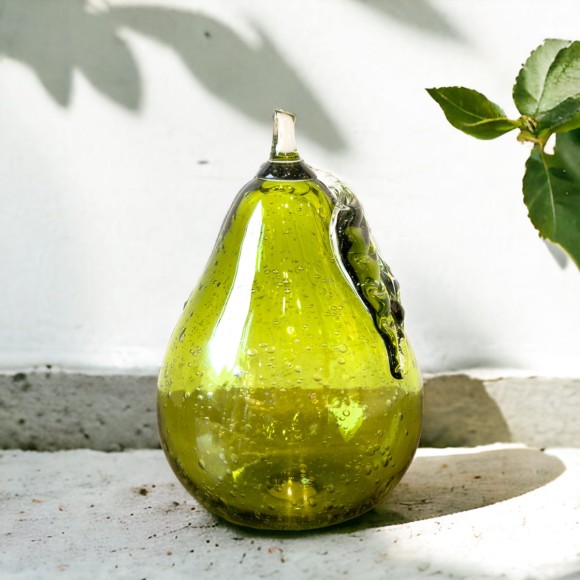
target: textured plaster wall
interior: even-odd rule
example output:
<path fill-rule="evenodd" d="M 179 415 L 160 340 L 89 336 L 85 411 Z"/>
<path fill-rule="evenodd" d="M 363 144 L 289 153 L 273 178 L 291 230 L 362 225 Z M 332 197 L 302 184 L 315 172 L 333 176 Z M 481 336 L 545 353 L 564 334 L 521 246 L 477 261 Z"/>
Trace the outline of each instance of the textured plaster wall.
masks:
<path fill-rule="evenodd" d="M 70 369 L 155 370 L 183 303 L 201 273 L 224 216 L 237 190 L 250 178 L 269 152 L 271 110 L 278 106 L 297 113 L 300 151 L 311 164 L 340 173 L 361 197 L 378 243 L 401 283 L 409 332 L 424 370 L 442 371 L 471 367 L 511 367 L 544 374 L 580 374 L 580 274 L 552 254 L 531 228 L 521 198 L 521 176 L 527 149 L 510 135 L 495 142 L 478 142 L 451 129 L 423 89 L 430 86 L 461 84 L 479 89 L 516 116 L 510 97 L 513 78 L 530 51 L 545 37 L 579 38 L 580 4 L 572 1 L 394 0 L 195 1 L 83 2 L 76 0 L 2 0 L 0 18 L 0 368 L 20 368 L 49 364 Z"/>

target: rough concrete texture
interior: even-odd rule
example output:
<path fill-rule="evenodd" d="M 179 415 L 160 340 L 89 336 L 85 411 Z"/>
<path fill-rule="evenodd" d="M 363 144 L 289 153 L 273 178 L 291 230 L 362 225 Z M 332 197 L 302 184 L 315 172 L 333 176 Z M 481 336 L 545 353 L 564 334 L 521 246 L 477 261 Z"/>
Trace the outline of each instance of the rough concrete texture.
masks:
<path fill-rule="evenodd" d="M 580 447 L 580 379 L 562 378 L 521 377 L 499 378 L 484 380 L 461 374 L 433 376 L 425 381 L 425 407 L 422 445 L 435 447 L 480 445 L 496 442 L 519 442 L 538 447 L 561 446 Z"/>
<path fill-rule="evenodd" d="M 512 442 L 510 430 L 499 406 L 489 394 L 484 381 L 464 375 L 444 375 L 425 381 L 425 408 L 422 441 L 423 445 L 435 447 L 458 446 L 469 446 L 499 442 Z"/>
<path fill-rule="evenodd" d="M 110 451 L 117 451 L 127 448 L 152 448 L 159 447 L 157 432 L 155 388 L 155 378 L 151 376 L 109 375 L 93 375 L 61 373 L 54 373 L 48 371 L 44 373 L 18 373 L 11 375 L 0 375 L 0 448 L 18 448 L 30 450 L 50 450 L 80 448 L 89 448 Z"/>
<path fill-rule="evenodd" d="M 43 453 L 27 451 L 0 452 L 0 492 L 2 504 L 0 523 L 0 577 L 15 580 L 142 578 L 153 580 L 232 578 L 332 579 L 341 578 L 389 579 L 440 578 L 446 579 L 571 580 L 580 576 L 580 449 L 550 449 L 545 452 L 514 445 L 498 445 L 467 449 L 421 449 L 410 470 L 391 496 L 374 510 L 349 523 L 313 533 L 267 533 L 233 526 L 210 515 L 180 487 L 159 450 L 106 453 L 84 450 Z"/>
<path fill-rule="evenodd" d="M 49 450 L 83 448 L 111 451 L 133 448 L 158 448 L 155 403 L 155 376 L 95 375 L 56 373 L 48 371 L 44 373 L 21 373 L 0 375 L 0 448 L 8 449 Z M 531 446 L 580 446 L 580 379 L 508 378 L 485 380 L 461 374 L 428 377 L 425 381 L 425 415 L 422 445 L 439 447 L 480 445 L 496 442 L 521 442 Z"/>
<path fill-rule="evenodd" d="M 544 446 L 560 446 L 564 445 L 580 447 L 580 380 L 564 379 L 557 380 L 535 377 L 529 379 L 515 378 L 486 382 L 486 389 L 492 399 L 497 403 L 508 426 L 514 441 L 526 441 L 529 445 Z"/>

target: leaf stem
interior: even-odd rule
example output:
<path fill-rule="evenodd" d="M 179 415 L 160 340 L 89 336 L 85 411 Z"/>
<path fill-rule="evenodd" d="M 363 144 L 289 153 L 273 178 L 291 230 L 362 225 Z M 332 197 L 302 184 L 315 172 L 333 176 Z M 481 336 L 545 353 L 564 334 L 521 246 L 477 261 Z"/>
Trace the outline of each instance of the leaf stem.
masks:
<path fill-rule="evenodd" d="M 522 142 L 530 142 L 538 146 L 543 153 L 546 144 L 552 133 L 551 131 L 541 130 L 543 131 L 538 131 L 538 122 L 532 117 L 528 115 L 522 115 L 517 121 L 518 125 L 520 128 L 520 132 L 517 137 L 518 141 Z"/>

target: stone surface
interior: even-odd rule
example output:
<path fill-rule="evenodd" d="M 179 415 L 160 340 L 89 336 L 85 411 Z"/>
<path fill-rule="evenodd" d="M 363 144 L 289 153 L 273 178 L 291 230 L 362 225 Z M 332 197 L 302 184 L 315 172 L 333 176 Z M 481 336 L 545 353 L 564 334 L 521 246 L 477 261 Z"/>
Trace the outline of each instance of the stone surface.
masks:
<path fill-rule="evenodd" d="M 469 446 L 499 442 L 512 442 L 510 430 L 499 406 L 489 394 L 484 381 L 464 375 L 444 375 L 425 380 L 424 425 L 422 439 L 423 445 L 435 447 L 458 446 Z"/>
<path fill-rule="evenodd" d="M 113 451 L 129 448 L 159 448 L 155 406 L 155 376 L 93 375 L 49 372 L 20 373 L 0 375 L 0 449 L 20 448 L 31 450 L 50 450 L 84 448 Z M 519 442 L 538 447 L 557 446 L 580 447 L 580 379 L 518 378 L 499 378 L 483 379 L 463 374 L 433 376 L 425 378 L 425 413 L 422 445 L 440 447 L 481 445 L 496 442 Z"/>
<path fill-rule="evenodd" d="M 109 451 L 118 451 L 127 448 L 159 448 L 157 429 L 155 389 L 156 378 L 151 376 L 115 375 L 93 375 L 69 373 L 55 373 L 48 371 L 43 373 L 26 373 L 20 372 L 10 375 L 0 375 L 0 448 L 18 448 L 30 450 L 49 450 L 87 448 Z"/>
<path fill-rule="evenodd" d="M 536 447 L 565 446 L 580 447 L 580 380 L 568 378 L 517 377 L 484 379 L 462 374 L 432 376 L 425 381 L 425 407 L 422 445 L 435 447 L 480 445 L 496 442 L 520 442 Z"/>
<path fill-rule="evenodd" d="M 565 445 L 580 447 L 580 379 L 549 379 L 537 377 L 527 379 L 517 378 L 490 381 L 486 383 L 487 391 L 500 408 L 503 416 L 509 427 L 513 441 L 524 441 L 530 445 L 543 446 L 558 446 Z"/>
<path fill-rule="evenodd" d="M 388 579 L 441 578 L 445 579 L 572 580 L 580 575 L 580 450 L 559 448 L 542 451 L 514 445 L 496 445 L 467 449 L 420 449 L 416 460 L 394 493 L 374 510 L 350 523 L 311 533 L 268 533 L 235 527 L 210 515 L 181 488 L 158 449 L 111 453 L 82 450 L 43 453 L 28 451 L 4 451 L 0 453 L 0 577 L 14 580 L 142 578 L 153 580 L 232 578 L 330 579 L 343 578 Z"/>

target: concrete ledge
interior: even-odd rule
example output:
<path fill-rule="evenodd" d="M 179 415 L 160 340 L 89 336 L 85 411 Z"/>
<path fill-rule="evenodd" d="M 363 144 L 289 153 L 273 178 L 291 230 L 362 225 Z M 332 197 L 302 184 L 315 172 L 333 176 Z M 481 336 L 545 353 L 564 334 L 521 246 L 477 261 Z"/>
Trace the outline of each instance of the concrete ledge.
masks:
<path fill-rule="evenodd" d="M 462 374 L 433 376 L 425 381 L 425 413 L 422 445 L 436 447 L 481 445 L 496 442 L 518 442 L 537 447 L 562 446 L 580 446 L 580 379 L 568 379 L 535 377 L 525 378 L 517 377 L 482 379 Z"/>
<path fill-rule="evenodd" d="M 390 579 L 441 578 L 446 579 L 571 580 L 580 576 L 580 449 L 549 449 L 544 452 L 515 445 L 498 445 L 467 449 L 421 449 L 406 476 L 389 498 L 367 514 L 347 524 L 312 533 L 262 533 L 229 525 L 206 512 L 180 486 L 159 450 L 107 453 L 84 450 L 44 453 L 21 451 L 0 451 L 0 497 L 3 505 L 0 521 L 0 577 L 19 580 L 65 578 L 80 580 L 123 578 L 154 580 L 232 578 L 332 579 L 341 578 Z"/>
<path fill-rule="evenodd" d="M 108 375 L 90 375 L 71 373 L 19 373 L 11 375 L 0 375 L 0 448 L 19 448 L 27 450 L 49 450 L 86 448 L 109 451 L 118 451 L 127 448 L 158 448 L 156 409 L 156 378 L 152 376 Z"/>
<path fill-rule="evenodd" d="M 156 377 L 150 376 L 110 375 L 88 375 L 48 372 L 0 374 L 0 448 L 18 448 L 30 450 L 49 450 L 83 448 L 112 451 L 130 448 L 158 448 L 155 394 Z M 518 442 L 537 447 L 560 446 L 578 446 L 580 442 L 580 379 L 520 378 L 503 378 L 483 379 L 463 374 L 429 376 L 425 381 L 425 419 L 422 445 L 436 447 L 481 445 L 496 442 Z"/>

